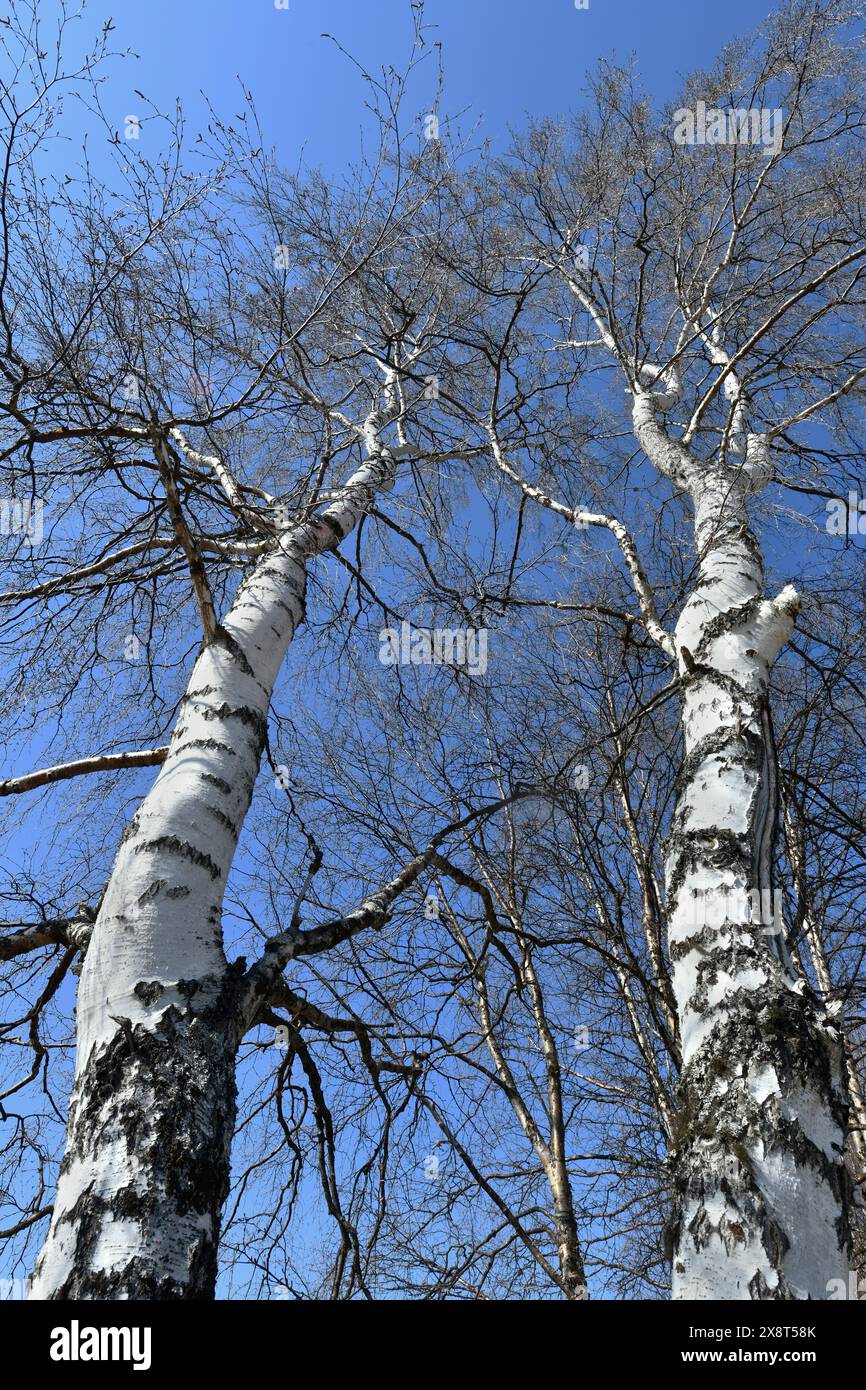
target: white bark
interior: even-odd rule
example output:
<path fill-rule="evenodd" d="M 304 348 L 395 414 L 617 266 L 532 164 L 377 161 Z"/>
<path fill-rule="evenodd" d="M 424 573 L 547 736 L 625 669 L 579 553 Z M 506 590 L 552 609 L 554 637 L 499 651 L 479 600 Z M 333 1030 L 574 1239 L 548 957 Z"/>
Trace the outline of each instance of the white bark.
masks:
<path fill-rule="evenodd" d="M 705 333 L 700 326 L 710 285 L 695 313 L 684 312 L 684 325 L 702 341 L 719 372 L 698 403 L 681 438 L 673 437 L 659 417 L 680 403 L 682 387 L 675 359 L 663 368 L 634 362 L 620 341 L 615 319 L 593 300 L 591 277 L 562 273 L 629 383 L 634 433 L 651 464 L 694 502 L 699 579 L 680 616 L 673 645 L 680 672 L 685 757 L 666 857 L 668 936 L 683 1059 L 679 1104 L 670 1156 L 675 1195 L 673 1219 L 673 1297 L 681 1299 L 824 1299 L 849 1270 L 851 1184 L 843 1159 L 849 1104 L 842 1036 L 821 1000 L 795 972 L 784 937 L 750 912 L 755 895 L 772 897 L 773 853 L 778 820 L 777 764 L 768 699 L 770 669 L 792 631 L 801 601 L 790 585 L 772 601 L 765 598 L 762 556 L 748 517 L 748 500 L 772 479 L 771 440 L 793 420 L 765 435 L 748 431 L 749 402 L 739 378 L 739 365 L 786 309 L 842 266 L 839 261 L 809 286 L 796 290 L 734 354 L 725 353 L 720 332 Z M 704 413 L 721 390 L 730 411 L 718 458 L 706 462 L 690 451 Z"/>
<path fill-rule="evenodd" d="M 379 490 L 392 486 L 395 452 L 382 447 L 379 434 L 393 415 L 372 413 L 364 431 L 368 457 L 333 504 L 309 522 L 289 528 L 241 585 L 228 614 L 197 658 L 163 767 L 123 837 L 82 968 L 78 1001 L 76 1078 L 70 1102 L 67 1142 L 50 1229 L 35 1269 L 33 1298 L 192 1298 L 213 1296 L 221 1206 L 227 1191 L 235 1099 L 234 1058 L 242 1025 L 238 1003 L 242 971 L 226 967 L 220 916 L 226 882 L 259 767 L 274 682 L 303 613 L 308 558 L 334 546 L 349 533 Z"/>
<path fill-rule="evenodd" d="M 763 597 L 763 565 L 747 516 L 748 494 L 762 486 L 769 470 L 765 440 L 751 436 L 744 466 L 684 465 L 682 447 L 665 441 L 666 462 L 685 478 L 693 499 L 700 578 L 676 625 L 682 683 L 685 760 L 667 856 L 670 955 L 682 1037 L 683 1067 L 674 1172 L 676 1194 L 673 1293 L 679 1299 L 827 1299 L 832 1279 L 846 1278 L 849 1266 L 849 1179 L 842 1160 L 847 1112 L 843 1041 L 831 1017 L 794 969 L 782 933 L 752 916 L 753 894 L 772 892 L 772 857 L 777 818 L 776 763 L 768 705 L 768 678 L 773 661 L 790 635 L 801 601 L 790 586 L 771 601 Z M 651 422 L 642 431 L 653 447 Z"/>

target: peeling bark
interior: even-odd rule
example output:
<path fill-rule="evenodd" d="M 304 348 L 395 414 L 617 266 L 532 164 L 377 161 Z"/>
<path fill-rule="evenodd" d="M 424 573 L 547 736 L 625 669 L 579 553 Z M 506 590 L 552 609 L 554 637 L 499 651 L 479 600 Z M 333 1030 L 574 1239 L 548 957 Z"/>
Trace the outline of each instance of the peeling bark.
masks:
<path fill-rule="evenodd" d="M 161 772 L 124 834 L 87 950 L 78 995 L 76 1076 L 70 1103 L 66 1146 L 50 1229 L 33 1275 L 32 1298 L 205 1298 L 213 1296 L 221 1208 L 227 1192 L 235 1099 L 234 1062 L 242 1026 L 239 998 L 244 962 L 229 968 L 223 948 L 221 918 L 224 889 L 261 760 L 273 685 L 304 611 L 307 560 L 343 540 L 380 490 L 393 485 L 394 454 L 378 444 L 378 433 L 391 417 L 386 413 L 369 416 L 365 434 L 370 457 L 348 482 L 339 500 L 307 523 L 292 525 L 240 585 L 230 611 L 200 651 Z"/>
<path fill-rule="evenodd" d="M 183 1010 L 171 1005 L 154 1024 L 125 1024 L 107 1042 L 95 1045 L 70 1103 L 68 1148 L 63 1161 L 51 1233 L 35 1270 L 31 1298 L 110 1300 L 208 1299 L 214 1295 L 221 1210 L 229 1189 L 230 1155 L 235 1113 L 235 1042 L 230 975 L 217 1003 L 198 1009 L 196 981 L 178 982 L 189 990 L 189 1002 Z M 154 1007 L 163 993 L 160 982 L 141 982 L 140 997 Z"/>
<path fill-rule="evenodd" d="M 791 587 L 771 601 L 763 597 L 764 574 L 760 551 L 746 514 L 749 493 L 763 484 L 765 473 L 759 449 L 752 449 L 747 467 L 691 469 L 687 480 L 695 505 L 700 577 L 675 630 L 682 682 L 685 758 L 666 858 L 670 953 L 682 1036 L 683 1066 L 673 1155 L 674 1209 L 673 1294 L 677 1299 L 827 1299 L 829 1280 L 847 1277 L 849 1266 L 849 1179 L 843 1161 L 848 1106 L 842 1038 L 834 1022 L 802 976 L 796 973 L 779 923 L 752 910 L 759 894 L 772 895 L 772 860 L 777 825 L 776 758 L 768 700 L 769 671 L 794 624 L 800 600 Z"/>

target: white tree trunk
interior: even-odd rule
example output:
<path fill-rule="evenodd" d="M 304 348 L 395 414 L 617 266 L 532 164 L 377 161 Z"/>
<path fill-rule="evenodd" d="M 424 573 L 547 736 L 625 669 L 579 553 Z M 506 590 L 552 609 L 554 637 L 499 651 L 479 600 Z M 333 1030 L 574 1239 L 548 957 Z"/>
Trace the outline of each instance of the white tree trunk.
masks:
<path fill-rule="evenodd" d="M 235 1102 L 235 1056 L 240 1031 L 236 1002 L 241 970 L 226 967 L 220 915 L 226 882 L 258 771 L 273 686 L 291 639 L 303 618 L 307 558 L 336 544 L 351 530 L 378 490 L 392 485 L 394 456 L 374 443 L 386 416 L 368 420 L 368 442 L 376 451 L 348 482 L 340 499 L 311 522 L 292 528 L 242 583 L 226 619 L 196 661 L 164 766 L 123 837 L 84 962 L 78 997 L 76 1078 L 70 1102 L 67 1141 L 50 1229 L 36 1266 L 31 1296 L 38 1299 L 204 1298 L 213 1296 L 221 1208 L 227 1193 Z"/>
<path fill-rule="evenodd" d="M 670 951 L 682 1039 L 683 1071 L 674 1156 L 675 1206 L 672 1293 L 679 1299 L 827 1299 L 829 1280 L 847 1278 L 849 1266 L 849 1179 L 842 1160 L 848 1104 L 842 1038 L 820 1001 L 794 969 L 778 922 L 754 912 L 762 892 L 769 908 L 777 815 L 776 760 L 767 696 L 770 667 L 790 634 L 801 603 L 789 586 L 773 602 L 762 597 L 764 577 L 760 551 L 747 519 L 747 495 L 762 483 L 751 456 L 744 467 L 690 470 L 689 487 L 695 505 L 700 577 L 675 630 L 682 678 L 685 760 L 666 860 Z"/>

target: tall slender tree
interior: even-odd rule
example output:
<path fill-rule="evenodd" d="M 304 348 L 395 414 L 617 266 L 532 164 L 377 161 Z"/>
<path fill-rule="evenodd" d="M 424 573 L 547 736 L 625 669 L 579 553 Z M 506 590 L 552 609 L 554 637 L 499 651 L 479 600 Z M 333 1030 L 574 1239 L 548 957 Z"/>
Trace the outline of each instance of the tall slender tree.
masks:
<path fill-rule="evenodd" d="M 566 1297 L 662 1293 L 690 1299 L 825 1299 L 849 1277 L 864 1173 L 858 890 L 864 809 L 850 738 L 862 738 L 862 632 L 850 594 L 863 570 L 824 518 L 860 482 L 864 356 L 864 96 L 857 14 L 839 0 L 795 0 L 657 112 L 619 68 L 602 67 L 579 119 L 531 126 L 499 160 L 466 156 L 441 112 L 406 137 L 400 115 L 424 45 L 421 15 L 406 73 L 366 74 L 377 151 L 346 183 L 281 170 L 260 133 L 251 94 L 233 126 L 214 117 L 191 152 L 181 115 L 164 123 L 161 159 L 102 125 L 117 163 L 103 179 L 52 175 L 52 122 L 66 88 L 84 90 L 95 122 L 110 28 L 80 65 L 64 65 L 64 30 L 47 42 L 30 0 L 18 0 L 2 33 L 14 78 L 2 90 L 0 477 L 8 515 L 2 634 L 10 765 L 0 795 L 46 811 L 47 843 L 12 850 L 0 955 L 8 973 L 4 1107 L 40 1086 L 47 1100 L 15 1115 L 1 1159 L 9 1241 L 28 1256 L 39 1232 L 36 1298 L 212 1298 L 219 1270 L 300 1296 Z M 49 1134 L 61 1115 L 67 1128 L 56 1182 Z"/>

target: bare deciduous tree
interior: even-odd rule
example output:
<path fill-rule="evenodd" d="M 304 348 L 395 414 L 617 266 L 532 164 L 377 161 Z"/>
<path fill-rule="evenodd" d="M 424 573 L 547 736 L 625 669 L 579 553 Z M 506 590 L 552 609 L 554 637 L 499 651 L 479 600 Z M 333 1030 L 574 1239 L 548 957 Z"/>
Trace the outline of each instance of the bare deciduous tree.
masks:
<path fill-rule="evenodd" d="M 446 121 L 406 138 L 400 115 L 423 45 L 422 15 L 406 73 L 368 77 L 379 151 L 344 187 L 279 169 L 259 131 L 251 94 L 236 127 L 213 118 L 192 167 L 181 116 L 168 123 L 162 162 L 118 154 L 116 186 L 45 176 L 52 103 L 69 83 L 98 111 L 100 46 L 77 70 L 46 67 L 26 3 L 5 35 L 19 68 L 3 95 L 2 486 L 48 526 L 42 544 L 23 534 L 9 558 L 3 604 L 8 728 L 20 741 L 0 795 L 49 807 L 50 843 L 17 860 L 0 952 L 10 971 L 8 1041 L 15 1063 L 9 1097 L 43 1086 L 47 1101 L 15 1116 L 5 1155 L 11 1241 L 22 1257 L 51 1216 L 33 1282 L 37 1298 L 211 1297 L 222 1265 L 237 1286 L 299 1297 L 587 1297 L 590 1292 L 703 1299 L 825 1299 L 862 1256 L 857 1197 L 866 1178 L 862 1060 L 862 619 L 851 596 L 863 569 L 803 508 L 848 495 L 862 451 L 864 227 L 863 84 L 857 15 L 838 0 L 797 0 L 686 83 L 678 107 L 655 112 L 622 69 L 602 67 L 579 119 L 530 127 L 500 160 L 475 160 Z M 69 1125 L 54 1197 L 51 1138 L 69 1085 Z M 75 1077 L 65 1062 L 75 973 Z M 52 842 L 65 814 L 75 828 L 68 849 Z"/>

